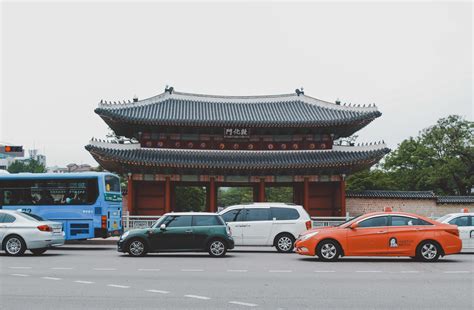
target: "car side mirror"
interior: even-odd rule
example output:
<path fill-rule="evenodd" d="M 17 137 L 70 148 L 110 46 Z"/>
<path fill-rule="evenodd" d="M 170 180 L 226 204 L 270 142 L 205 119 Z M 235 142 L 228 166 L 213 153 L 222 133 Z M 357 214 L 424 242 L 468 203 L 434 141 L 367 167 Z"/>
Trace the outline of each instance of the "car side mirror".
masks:
<path fill-rule="evenodd" d="M 348 227 L 351 229 L 357 229 L 355 228 L 359 227 L 358 223 L 353 223 Z"/>
<path fill-rule="evenodd" d="M 166 230 L 166 225 L 165 224 L 161 224 L 160 227 L 161 230 Z"/>

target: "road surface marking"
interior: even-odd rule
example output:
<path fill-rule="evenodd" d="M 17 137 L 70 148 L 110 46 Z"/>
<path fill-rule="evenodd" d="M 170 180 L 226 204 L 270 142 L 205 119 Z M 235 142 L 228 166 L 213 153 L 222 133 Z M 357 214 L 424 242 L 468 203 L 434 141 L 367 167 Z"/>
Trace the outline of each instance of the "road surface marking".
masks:
<path fill-rule="evenodd" d="M 42 277 L 42 279 L 51 280 L 61 280 L 61 278 L 51 277 Z"/>
<path fill-rule="evenodd" d="M 19 266 L 15 267 L 8 267 L 11 269 L 32 269 L 32 267 L 24 266 Z"/>
<path fill-rule="evenodd" d="M 93 270 L 100 271 L 113 271 L 117 269 L 115 268 L 93 268 Z"/>
<path fill-rule="evenodd" d="M 412 270 L 409 270 L 405 271 L 400 271 L 400 273 L 419 273 L 419 271 Z"/>
<path fill-rule="evenodd" d="M 145 290 L 148 292 L 157 293 L 164 294 L 168 294 L 169 292 L 170 291 L 158 290 L 151 289 L 149 290 Z"/>
<path fill-rule="evenodd" d="M 238 305 L 250 307 L 256 307 L 257 305 L 255 304 L 243 302 L 235 301 L 230 301 L 229 304 L 233 304 Z"/>
<path fill-rule="evenodd" d="M 138 269 L 138 271 L 160 271 L 160 269 Z"/>
<path fill-rule="evenodd" d="M 206 300 L 212 299 L 209 297 L 202 296 L 196 295 L 184 295 L 185 297 L 197 299 Z"/>
<path fill-rule="evenodd" d="M 469 271 L 444 271 L 444 273 L 469 273 Z"/>
<path fill-rule="evenodd" d="M 107 286 L 111 287 L 120 288 L 125 288 L 123 289 L 127 288 L 130 288 L 130 286 L 119 285 L 113 284 L 108 284 Z"/>
<path fill-rule="evenodd" d="M 316 270 L 313 272 L 320 273 L 333 273 L 336 271 L 332 270 Z"/>
<path fill-rule="evenodd" d="M 232 270 L 227 270 L 227 272 L 246 272 L 249 270 L 236 270 L 230 269 Z"/>
<path fill-rule="evenodd" d="M 182 272 L 202 272 L 205 270 L 201 269 L 181 269 Z"/>
<path fill-rule="evenodd" d="M 292 270 L 269 270 L 270 273 L 288 273 L 292 272 Z"/>
<path fill-rule="evenodd" d="M 77 280 L 73 282 L 76 282 L 74 283 L 88 284 L 92 284 L 95 282 L 87 281 Z"/>
<path fill-rule="evenodd" d="M 70 267 L 54 267 L 50 269 L 54 270 L 71 270 L 74 268 Z"/>
<path fill-rule="evenodd" d="M 364 270 L 360 271 L 355 271 L 358 273 L 379 273 L 382 271 L 376 270 Z"/>
<path fill-rule="evenodd" d="M 11 274 L 11 276 L 26 277 L 30 276 L 29 275 L 23 274 Z"/>

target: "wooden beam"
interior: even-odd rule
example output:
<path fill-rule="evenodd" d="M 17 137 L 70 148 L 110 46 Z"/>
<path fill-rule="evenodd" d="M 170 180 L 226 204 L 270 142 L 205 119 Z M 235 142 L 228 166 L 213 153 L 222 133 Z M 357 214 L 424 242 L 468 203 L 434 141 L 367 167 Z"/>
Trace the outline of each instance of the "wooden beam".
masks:
<path fill-rule="evenodd" d="M 134 203 L 133 181 L 131 173 L 129 176 L 128 174 L 127 193 L 127 208 L 130 216 L 135 214 Z"/>
<path fill-rule="evenodd" d="M 265 202 L 265 179 L 263 178 L 260 179 L 259 188 L 259 194 L 258 192 L 259 197 L 258 201 L 261 202 Z"/>
<path fill-rule="evenodd" d="M 306 176 L 304 179 L 303 194 L 303 205 L 305 210 L 309 213 L 309 180 Z"/>
<path fill-rule="evenodd" d="M 215 212 L 217 211 L 216 204 L 216 192 L 215 183 L 215 179 L 214 177 L 210 177 L 209 192 L 209 211 L 211 212 Z"/>
<path fill-rule="evenodd" d="M 171 189 L 170 178 L 168 175 L 165 179 L 165 213 L 167 213 L 171 211 Z"/>

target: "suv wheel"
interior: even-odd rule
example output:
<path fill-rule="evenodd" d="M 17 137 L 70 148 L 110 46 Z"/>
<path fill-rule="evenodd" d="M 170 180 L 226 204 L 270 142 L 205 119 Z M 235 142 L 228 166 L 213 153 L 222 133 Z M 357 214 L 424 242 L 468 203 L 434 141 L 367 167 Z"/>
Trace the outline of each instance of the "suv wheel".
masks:
<path fill-rule="evenodd" d="M 441 254 L 441 250 L 438 244 L 432 241 L 425 241 L 418 246 L 417 251 L 417 258 L 418 258 L 423 261 L 428 262 L 432 262 L 437 261 L 439 257 Z"/>
<path fill-rule="evenodd" d="M 226 254 L 227 248 L 224 242 L 221 240 L 215 239 L 217 240 L 213 240 L 209 243 L 208 250 L 209 254 L 213 257 L 222 257 Z"/>
<path fill-rule="evenodd" d="M 14 256 L 19 256 L 23 255 L 26 250 L 26 245 L 23 239 L 19 236 L 14 235 L 14 236 L 7 237 L 4 243 L 4 248 L 6 252 L 7 255 Z"/>
<path fill-rule="evenodd" d="M 293 251 L 294 245 L 295 240 L 294 237 L 289 234 L 282 234 L 277 238 L 275 243 L 277 251 L 283 253 L 289 253 Z"/>
<path fill-rule="evenodd" d="M 138 257 L 146 255 L 147 251 L 146 245 L 145 244 L 143 240 L 139 239 L 133 239 L 128 243 L 127 250 L 128 252 L 131 256 Z"/>
<path fill-rule="evenodd" d="M 318 244 L 317 249 L 317 254 L 320 260 L 325 261 L 336 261 L 341 254 L 341 251 L 339 245 L 335 241 L 329 240 L 323 240 Z"/>

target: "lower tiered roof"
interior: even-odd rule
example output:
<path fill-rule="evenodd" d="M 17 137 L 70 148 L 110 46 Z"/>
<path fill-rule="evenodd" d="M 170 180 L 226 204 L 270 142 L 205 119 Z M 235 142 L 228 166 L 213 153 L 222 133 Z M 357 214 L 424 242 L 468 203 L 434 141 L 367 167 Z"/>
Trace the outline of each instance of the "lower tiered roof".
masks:
<path fill-rule="evenodd" d="M 176 149 L 152 148 L 144 148 L 137 144 L 122 144 L 92 141 L 85 147 L 106 170 L 122 173 L 153 173 L 202 174 L 215 175 L 219 174 L 246 175 L 293 175 L 346 174 L 372 166 L 391 150 L 383 143 L 361 146 L 335 146 L 330 150 L 294 150 L 284 151 L 214 150 Z"/>

